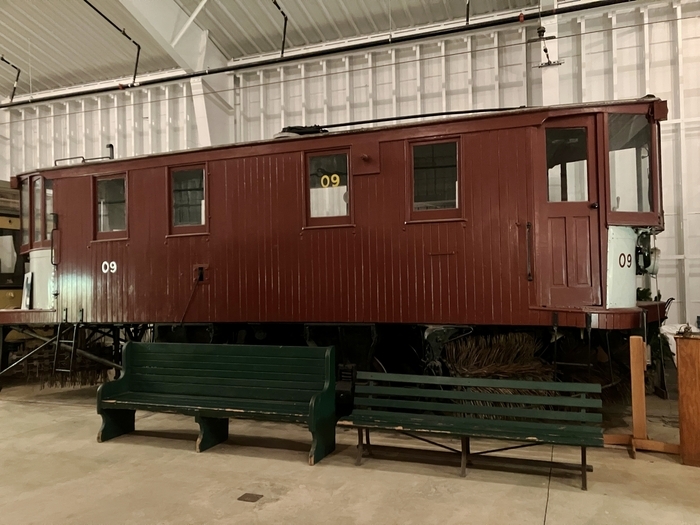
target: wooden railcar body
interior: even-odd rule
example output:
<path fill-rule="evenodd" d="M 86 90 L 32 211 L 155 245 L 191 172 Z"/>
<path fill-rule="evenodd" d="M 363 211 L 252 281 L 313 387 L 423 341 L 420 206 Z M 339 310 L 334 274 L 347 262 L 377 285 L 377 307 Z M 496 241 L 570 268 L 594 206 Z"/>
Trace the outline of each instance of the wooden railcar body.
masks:
<path fill-rule="evenodd" d="M 178 323 L 390 323 L 432 325 L 568 326 L 624 329 L 638 327 L 646 310 L 651 319 L 660 311 L 647 305 L 609 306 L 609 233 L 611 226 L 663 229 L 658 122 L 666 117 L 666 102 L 648 98 L 635 101 L 509 110 L 381 128 L 332 133 L 46 169 L 16 177 L 16 183 L 23 189 L 25 242 L 21 250 L 31 258 L 43 254 L 51 260 L 51 276 L 44 285 L 35 278 L 35 286 L 49 287 L 44 301 L 36 301 L 33 309 L 0 312 L 0 324 L 52 324 L 61 321 L 97 324 Z M 644 114 L 649 124 L 649 210 L 633 213 L 611 210 L 607 127 L 612 114 Z M 574 202 L 549 202 L 548 193 L 547 129 L 582 129 L 586 136 L 586 199 Z M 415 210 L 413 147 L 445 142 L 456 143 L 457 171 L 456 208 Z M 325 154 L 347 154 L 347 216 L 310 217 L 309 158 Z M 172 172 L 181 167 L 204 170 L 204 224 L 194 228 L 173 228 Z M 101 235 L 96 201 L 97 181 L 122 177 L 125 181 L 125 230 Z M 49 186 L 52 192 L 52 211 L 44 198 Z"/>

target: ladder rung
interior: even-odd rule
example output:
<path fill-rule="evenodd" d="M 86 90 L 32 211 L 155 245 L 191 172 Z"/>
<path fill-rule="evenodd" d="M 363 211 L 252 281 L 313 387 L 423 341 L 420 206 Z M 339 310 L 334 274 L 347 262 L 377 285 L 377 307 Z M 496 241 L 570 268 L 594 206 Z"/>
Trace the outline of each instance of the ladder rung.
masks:
<path fill-rule="evenodd" d="M 73 372 L 69 369 L 58 369 L 58 368 L 54 371 L 59 372 L 66 373 L 70 373 Z"/>
<path fill-rule="evenodd" d="M 68 343 L 72 344 L 74 342 L 71 340 L 60 340 L 59 343 L 64 343 L 68 344 Z"/>

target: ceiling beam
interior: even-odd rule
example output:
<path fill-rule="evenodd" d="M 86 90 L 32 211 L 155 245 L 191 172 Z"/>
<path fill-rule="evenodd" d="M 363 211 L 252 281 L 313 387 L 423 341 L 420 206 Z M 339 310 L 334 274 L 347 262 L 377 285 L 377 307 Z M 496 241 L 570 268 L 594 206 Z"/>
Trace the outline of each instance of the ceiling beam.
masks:
<path fill-rule="evenodd" d="M 249 20 L 251 24 L 265 40 L 271 48 L 275 48 L 278 44 L 274 43 L 268 35 L 266 30 L 257 22 L 256 17 L 251 14 L 251 13 L 245 5 L 245 1 L 234 0 L 236 7 L 242 11 L 246 16 Z M 254 45 L 255 45 L 254 39 L 249 38 Z M 255 46 L 259 49 L 257 45 Z"/>
<path fill-rule="evenodd" d="M 359 0 L 363 8 L 363 12 L 364 12 L 366 17 L 369 21 L 372 26 L 374 33 L 379 32 L 379 28 L 374 17 L 370 12 L 364 0 Z M 349 13 L 348 13 L 346 8 L 344 8 L 348 18 L 351 18 Z M 357 34 L 360 34 L 359 29 Z M 340 4 L 343 5 L 345 4 Z"/>
<path fill-rule="evenodd" d="M 332 27 L 333 27 L 339 38 L 342 38 L 346 35 L 343 35 L 335 21 L 325 6 L 324 2 L 320 2 L 319 7 L 323 12 L 323 13 Z"/>
<path fill-rule="evenodd" d="M 204 7 L 208 0 L 201 0 L 200 2 L 188 19 L 183 25 L 171 43 L 172 46 L 176 46 L 177 44 L 184 34 L 194 21 L 197 16 Z"/>
<path fill-rule="evenodd" d="M 311 25 L 319 37 L 321 42 L 327 40 L 324 34 L 316 23 L 314 19 L 309 12 L 305 6 L 305 2 L 301 2 L 297 5 L 302 11 L 305 18 Z M 285 10 L 285 12 L 289 13 L 289 10 Z M 292 20 L 292 18 L 289 19 Z"/>
<path fill-rule="evenodd" d="M 219 68 L 226 65 L 227 59 L 209 37 L 208 31 L 201 29 L 194 21 L 196 17 L 205 6 L 207 0 L 201 0 L 196 9 L 190 14 L 185 11 L 173 0 L 119 0 L 122 4 L 178 64 L 183 69 L 188 72 Z M 229 142 L 228 131 L 230 126 L 226 125 L 228 115 L 233 109 L 231 102 L 230 79 L 228 75 L 213 75 L 205 79 L 191 80 L 194 107 L 200 147 Z"/>
<path fill-rule="evenodd" d="M 267 18 L 273 26 L 280 25 L 279 14 L 276 8 L 274 10 L 269 8 L 263 8 L 261 9 L 265 14 Z M 298 41 L 289 35 L 293 32 L 288 31 L 286 40 L 287 44 L 287 47 L 295 47 L 301 45 L 308 44 L 309 41 L 303 40 L 302 44 L 298 44 Z M 288 18 L 288 23 L 293 29 L 299 33 L 298 29 L 291 18 Z M 301 34 L 298 38 L 305 38 Z M 281 27 L 280 34 L 283 32 Z"/>
<path fill-rule="evenodd" d="M 262 48 L 257 44 L 251 34 L 246 31 L 244 27 L 228 10 L 224 10 L 225 15 L 230 22 L 236 28 L 239 33 L 239 36 L 243 36 L 248 44 L 258 53 L 262 53 Z M 250 54 L 243 50 L 243 48 L 238 43 L 239 38 L 231 38 L 230 40 L 234 45 L 237 49 L 241 50 L 242 56 Z"/>
<path fill-rule="evenodd" d="M 230 44 L 234 46 L 241 56 L 245 56 L 246 52 L 239 44 L 233 36 L 228 27 L 224 26 L 225 20 L 223 22 L 216 17 L 209 12 L 205 12 L 207 19 L 214 23 L 217 27 L 224 35 L 228 39 L 226 43 L 220 42 L 216 42 L 218 47 L 222 50 L 226 50 L 226 44 Z M 229 11 L 224 10 L 225 16 L 230 16 Z M 219 3 L 215 0 L 215 3 Z"/>

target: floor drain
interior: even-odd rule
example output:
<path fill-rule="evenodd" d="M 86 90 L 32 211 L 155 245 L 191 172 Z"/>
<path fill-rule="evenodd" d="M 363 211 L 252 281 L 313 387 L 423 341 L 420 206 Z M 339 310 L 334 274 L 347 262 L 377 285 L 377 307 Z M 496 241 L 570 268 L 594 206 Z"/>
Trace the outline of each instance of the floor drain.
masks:
<path fill-rule="evenodd" d="M 244 494 L 238 498 L 239 501 L 250 502 L 256 502 L 264 496 L 262 495 L 250 493 L 246 493 Z"/>

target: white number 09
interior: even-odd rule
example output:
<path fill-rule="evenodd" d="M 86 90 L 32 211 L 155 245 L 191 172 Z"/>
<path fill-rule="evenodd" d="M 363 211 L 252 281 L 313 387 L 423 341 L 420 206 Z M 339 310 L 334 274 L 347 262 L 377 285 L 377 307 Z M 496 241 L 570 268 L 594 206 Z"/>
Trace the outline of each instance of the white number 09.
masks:
<path fill-rule="evenodd" d="M 108 262 L 110 261 L 103 261 L 102 266 L 101 268 L 103 273 L 115 273 L 117 270 L 117 263 L 114 261 Z"/>

